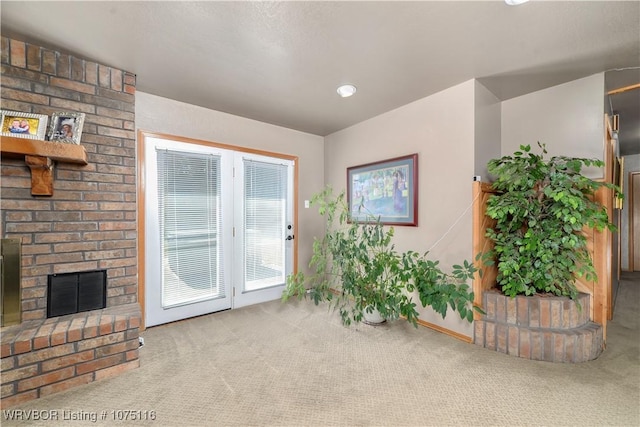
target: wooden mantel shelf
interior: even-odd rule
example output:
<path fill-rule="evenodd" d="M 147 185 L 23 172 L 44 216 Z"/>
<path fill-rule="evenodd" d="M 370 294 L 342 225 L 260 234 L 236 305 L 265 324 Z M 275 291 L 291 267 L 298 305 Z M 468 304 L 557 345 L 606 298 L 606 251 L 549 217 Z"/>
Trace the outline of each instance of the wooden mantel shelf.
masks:
<path fill-rule="evenodd" d="M 52 160 L 63 162 L 81 164 L 85 165 L 88 164 L 86 151 L 83 146 L 79 145 L 46 141 L 40 140 L 2 136 L 0 140 L 0 147 L 2 154 L 19 155 L 26 155 L 46 157 Z"/>
<path fill-rule="evenodd" d="M 31 170 L 32 188 L 32 196 L 53 196 L 53 161 L 71 163 L 84 165 L 88 165 L 86 150 L 80 145 L 62 143 L 6 136 L 0 137 L 0 150 L 3 156 L 18 157 L 24 156 L 25 162 Z"/>

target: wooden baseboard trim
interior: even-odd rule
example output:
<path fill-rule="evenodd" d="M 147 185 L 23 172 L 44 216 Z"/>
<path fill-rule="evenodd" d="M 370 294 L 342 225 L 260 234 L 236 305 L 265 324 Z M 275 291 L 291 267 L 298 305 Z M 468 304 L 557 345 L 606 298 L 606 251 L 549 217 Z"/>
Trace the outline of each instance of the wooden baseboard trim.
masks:
<path fill-rule="evenodd" d="M 472 343 L 473 339 L 465 335 L 459 333 L 426 321 L 417 318 L 417 323 L 422 326 L 432 329 L 460 340 L 467 343 Z"/>

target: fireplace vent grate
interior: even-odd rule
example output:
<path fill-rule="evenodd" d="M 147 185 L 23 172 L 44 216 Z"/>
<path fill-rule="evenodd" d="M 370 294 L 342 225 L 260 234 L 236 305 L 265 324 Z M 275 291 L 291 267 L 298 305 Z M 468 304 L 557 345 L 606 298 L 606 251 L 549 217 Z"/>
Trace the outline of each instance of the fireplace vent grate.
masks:
<path fill-rule="evenodd" d="M 90 271 L 72 273 L 54 274 L 48 276 L 47 313 L 48 318 L 60 316 L 86 311 L 105 308 L 106 306 L 106 289 L 107 275 L 106 270 L 94 270 Z"/>

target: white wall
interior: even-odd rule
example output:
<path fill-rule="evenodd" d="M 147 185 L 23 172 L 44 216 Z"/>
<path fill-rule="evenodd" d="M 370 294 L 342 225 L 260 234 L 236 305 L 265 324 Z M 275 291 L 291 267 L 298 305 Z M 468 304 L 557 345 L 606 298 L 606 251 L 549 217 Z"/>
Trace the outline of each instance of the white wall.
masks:
<path fill-rule="evenodd" d="M 299 156 L 298 177 L 299 200 L 298 207 L 298 230 L 299 268 L 305 270 L 311 255 L 311 250 L 314 236 L 321 236 L 324 230 L 324 225 L 320 218 L 309 209 L 304 209 L 304 200 L 310 198 L 312 194 L 322 189 L 324 185 L 324 141 L 321 137 L 220 112 L 164 98 L 138 91 L 136 95 L 136 125 L 138 130 L 161 133 L 283 154 Z"/>
<path fill-rule="evenodd" d="M 475 80 L 475 146 L 474 175 L 481 176 L 482 181 L 489 182 L 487 168 L 487 164 L 491 159 L 501 157 L 501 101 L 483 85 Z"/>
<path fill-rule="evenodd" d="M 418 227 L 396 226 L 394 241 L 398 250 L 402 251 L 410 249 L 422 252 L 429 250 L 432 258 L 441 260 L 441 265 L 446 268 L 465 259 L 472 261 L 472 220 L 471 216 L 472 180 L 474 169 L 474 80 L 464 83 L 391 111 L 325 137 L 325 179 L 337 192 L 346 188 L 346 168 L 418 152 L 419 182 L 419 202 Z M 421 312 L 421 319 L 471 337 L 472 333 L 471 325 L 452 312 L 444 319 L 429 309 Z"/>
<path fill-rule="evenodd" d="M 622 270 L 629 270 L 629 214 L 631 207 L 629 203 L 629 184 L 630 186 L 629 175 L 630 172 L 640 172 L 640 154 L 627 156 L 624 157 L 624 170 L 623 172 L 625 176 L 623 186 L 624 199 L 623 202 L 623 208 L 621 212 L 621 222 L 619 231 L 621 240 L 621 266 Z M 636 203 L 640 203 L 640 201 L 636 201 Z"/>
<path fill-rule="evenodd" d="M 502 102 L 502 119 L 501 124 L 502 142 L 501 147 L 502 155 L 509 155 L 518 149 L 520 145 L 530 145 L 537 148 L 537 141 L 546 144 L 549 156 L 560 155 L 604 159 L 604 110 L 603 99 L 605 91 L 603 72 L 591 76 L 508 100 Z M 603 169 L 590 168 L 583 170 L 584 174 L 592 178 L 603 178 Z"/>

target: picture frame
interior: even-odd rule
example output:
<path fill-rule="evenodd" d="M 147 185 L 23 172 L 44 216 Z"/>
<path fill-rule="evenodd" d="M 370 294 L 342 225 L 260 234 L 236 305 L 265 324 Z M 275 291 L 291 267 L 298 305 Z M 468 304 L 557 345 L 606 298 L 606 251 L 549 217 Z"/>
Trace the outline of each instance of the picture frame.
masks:
<path fill-rule="evenodd" d="M 48 119 L 47 115 L 36 114 L 30 113 L 5 110 L 0 110 L 1 120 L 0 134 L 3 136 L 8 136 L 27 139 L 37 139 L 44 140 L 46 135 Z"/>
<path fill-rule="evenodd" d="M 369 222 L 374 218 L 386 225 L 418 226 L 418 153 L 409 155 L 347 168 L 347 201 L 351 218 L 356 221 Z"/>
<path fill-rule="evenodd" d="M 65 112 L 53 112 L 48 135 L 49 137 L 49 141 L 55 142 L 68 143 L 79 145 L 80 143 L 85 116 L 85 113 Z"/>

